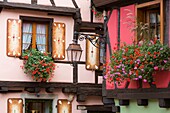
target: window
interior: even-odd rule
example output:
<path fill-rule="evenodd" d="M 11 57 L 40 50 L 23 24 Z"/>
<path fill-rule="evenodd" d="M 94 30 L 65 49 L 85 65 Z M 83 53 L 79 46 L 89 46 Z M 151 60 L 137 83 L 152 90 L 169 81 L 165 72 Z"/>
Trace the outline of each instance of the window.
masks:
<path fill-rule="evenodd" d="M 44 52 L 48 50 L 48 25 L 46 24 L 41 23 L 29 22 L 25 22 L 23 23 L 22 38 L 23 36 L 22 40 L 23 44 L 22 42 L 22 50 L 26 50 L 32 48 L 36 49 L 40 51 L 43 51 Z"/>
<path fill-rule="evenodd" d="M 22 51 L 28 50 L 32 48 L 36 49 L 40 51 L 47 52 L 51 52 L 52 44 L 51 45 L 52 33 L 52 27 L 53 19 L 43 18 L 27 17 L 20 16 L 22 17 L 20 17 L 22 21 Z"/>
<path fill-rule="evenodd" d="M 52 101 L 54 100 L 42 99 L 26 99 L 25 102 L 25 113 L 52 113 Z"/>
<path fill-rule="evenodd" d="M 141 4 L 137 5 L 137 18 L 139 22 L 149 23 L 148 24 L 150 29 L 152 33 L 150 34 L 154 35 L 151 37 L 157 37 L 163 44 L 163 38 L 164 34 L 162 33 L 164 33 L 163 29 L 164 31 L 163 22 L 163 0 L 156 0 L 154 1 L 148 2 Z"/>

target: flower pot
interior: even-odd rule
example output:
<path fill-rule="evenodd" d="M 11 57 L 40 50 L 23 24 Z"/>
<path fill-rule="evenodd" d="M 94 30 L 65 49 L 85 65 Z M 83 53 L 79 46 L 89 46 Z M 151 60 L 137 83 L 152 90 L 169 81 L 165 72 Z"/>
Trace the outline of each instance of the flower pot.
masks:
<path fill-rule="evenodd" d="M 153 76 L 155 80 L 156 86 L 158 88 L 167 88 L 169 84 L 170 80 L 170 71 L 157 71 Z"/>

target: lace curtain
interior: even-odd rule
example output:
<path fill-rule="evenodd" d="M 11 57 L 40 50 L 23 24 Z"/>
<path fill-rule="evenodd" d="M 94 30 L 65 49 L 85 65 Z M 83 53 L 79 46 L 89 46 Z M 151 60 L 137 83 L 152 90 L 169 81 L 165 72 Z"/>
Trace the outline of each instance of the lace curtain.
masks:
<path fill-rule="evenodd" d="M 32 33 L 32 24 L 28 23 L 23 23 L 23 37 L 22 50 L 26 50 L 30 47 L 31 43 Z"/>
<path fill-rule="evenodd" d="M 46 50 L 46 25 L 41 24 L 37 24 L 36 31 L 36 42 L 37 48 L 40 52 L 41 51 L 45 52 Z"/>

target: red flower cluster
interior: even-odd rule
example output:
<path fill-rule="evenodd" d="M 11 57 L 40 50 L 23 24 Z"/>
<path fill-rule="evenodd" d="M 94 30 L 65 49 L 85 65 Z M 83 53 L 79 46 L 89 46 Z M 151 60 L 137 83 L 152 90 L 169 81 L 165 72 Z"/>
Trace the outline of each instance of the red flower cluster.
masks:
<path fill-rule="evenodd" d="M 45 81 L 43 82 L 51 80 L 52 76 L 53 78 L 53 73 L 55 69 L 55 65 L 52 59 L 47 53 L 43 53 L 34 49 L 33 49 L 30 51 L 25 52 L 23 57 L 25 60 L 24 59 L 24 64 L 23 68 L 25 73 L 31 75 L 33 80 L 40 81 Z"/>

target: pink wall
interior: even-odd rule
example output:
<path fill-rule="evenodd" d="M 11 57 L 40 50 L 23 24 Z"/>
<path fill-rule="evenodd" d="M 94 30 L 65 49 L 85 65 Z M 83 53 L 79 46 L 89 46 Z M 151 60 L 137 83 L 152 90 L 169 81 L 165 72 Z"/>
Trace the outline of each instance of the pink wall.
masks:
<path fill-rule="evenodd" d="M 129 28 L 128 25 L 126 22 L 131 22 L 129 18 L 127 17 L 130 16 L 126 14 L 130 14 L 130 15 L 135 17 L 135 5 L 128 5 L 130 6 L 121 7 L 120 10 L 120 37 L 121 43 L 127 42 L 125 43 L 130 44 L 132 44 L 133 41 L 131 40 L 134 40 L 134 33 L 131 32 L 130 29 L 131 28 L 134 26 L 132 24 Z"/>
<path fill-rule="evenodd" d="M 29 78 L 31 77 L 26 76 L 20 66 L 23 65 L 23 61 L 18 58 L 8 57 L 7 58 L 6 51 L 6 39 L 7 19 L 10 18 L 15 19 L 19 19 L 19 15 L 26 16 L 42 17 L 49 18 L 54 18 L 54 21 L 60 22 L 64 22 L 66 25 L 66 39 L 67 37 L 66 43 L 66 47 L 68 47 L 69 43 L 71 43 L 72 42 L 70 36 L 73 36 L 73 20 L 71 17 L 55 16 L 45 16 L 48 14 L 40 12 L 23 11 L 7 10 L 3 10 L 0 15 L 0 24 L 1 28 L 5 28 L 0 31 L 0 49 L 1 53 L 0 55 L 1 63 L 0 68 L 2 69 L 0 72 L 0 79 L 3 80 L 22 81 L 24 80 L 33 81 Z M 55 75 L 52 81 L 59 81 L 72 82 L 72 66 L 68 65 L 64 65 L 58 64 L 55 71 Z M 68 69 L 68 73 L 64 73 L 66 69 L 67 71 Z M 64 59 L 67 60 L 67 59 L 68 58 Z M 5 66 L 7 67 L 4 67 Z"/>
<path fill-rule="evenodd" d="M 30 4 L 31 2 L 31 0 L 6 0 L 9 2 L 22 3 L 26 3 Z"/>
<path fill-rule="evenodd" d="M 118 49 L 117 48 L 117 44 L 116 46 L 117 43 L 118 35 L 118 14 L 117 10 L 113 10 L 109 20 L 108 23 L 108 29 L 111 46 L 111 49 L 114 50 Z M 106 79 L 106 88 L 109 89 L 113 89 L 114 87 L 113 83 L 109 83 Z M 107 64 L 108 63 L 110 59 L 110 55 L 108 47 L 109 48 L 107 45 L 106 60 Z"/>
<path fill-rule="evenodd" d="M 128 44 L 132 44 L 132 39 L 134 38 L 134 34 L 130 32 L 130 29 L 126 26 L 128 25 L 124 23 L 130 20 L 128 19 L 127 18 L 127 14 L 130 13 L 132 14 L 130 15 L 135 15 L 135 5 L 131 5 L 129 6 L 128 6 L 120 8 L 120 44 L 126 42 Z M 110 38 L 111 47 L 113 51 L 117 49 L 118 31 L 118 15 L 117 17 L 118 13 L 117 10 L 113 10 L 113 11 L 109 20 L 108 25 L 109 36 Z M 106 89 L 114 89 L 114 84 L 112 83 L 108 83 L 110 82 L 106 81 Z M 106 60 L 108 63 L 110 58 L 108 48 L 107 50 L 107 54 L 106 52 L 107 58 Z M 126 83 L 125 81 L 121 86 L 117 86 L 120 88 L 124 88 Z M 130 87 L 133 87 L 134 83 L 130 83 Z"/>
<path fill-rule="evenodd" d="M 54 22 L 62 22 L 66 24 L 66 49 L 71 42 L 72 44 L 73 30 L 73 20 L 71 17 L 57 16 L 47 16 L 47 14 L 45 13 L 33 11 L 21 10 L 14 10 L 6 9 L 2 11 L 0 15 L 0 24 L 1 28 L 3 28 L 0 33 L 0 52 L 1 50 L 0 59 L 1 59 L 0 64 L 0 69 L 2 69 L 0 72 L 0 80 L 4 80 L 9 81 L 7 80 L 17 81 L 21 81 L 25 80 L 28 81 L 32 81 L 32 79 L 24 73 L 20 66 L 23 65 L 23 60 L 18 59 L 20 58 L 7 57 L 6 52 L 6 35 L 7 23 L 7 19 L 11 18 L 12 19 L 19 19 L 19 17 L 20 15 L 25 16 L 40 17 L 49 18 L 53 18 L 54 20 Z M 57 64 L 56 69 L 54 75 L 55 73 L 54 79 L 53 77 L 52 81 L 59 82 L 72 82 L 73 80 L 73 67 L 69 64 Z M 82 82 L 94 83 L 94 72 L 90 71 L 88 71 L 84 68 L 86 67 L 82 65 L 79 69 L 79 81 Z M 84 50 L 81 59 L 81 61 L 85 61 L 85 41 L 81 41 L 83 42 L 78 42 L 80 43 L 83 50 Z M 67 59 L 67 55 L 65 59 L 66 61 Z"/>

